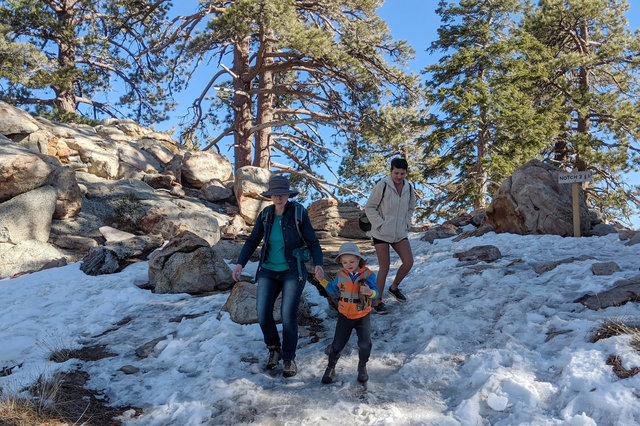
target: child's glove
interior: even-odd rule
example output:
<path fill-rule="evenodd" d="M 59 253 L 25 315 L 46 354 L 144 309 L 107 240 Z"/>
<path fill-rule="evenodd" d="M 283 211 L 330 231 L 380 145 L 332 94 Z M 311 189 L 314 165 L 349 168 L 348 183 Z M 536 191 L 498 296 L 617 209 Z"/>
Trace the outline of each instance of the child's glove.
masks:
<path fill-rule="evenodd" d="M 364 310 L 371 305 L 371 295 L 373 294 L 373 290 L 369 287 L 365 280 L 359 280 L 359 292 L 358 290 L 359 302 L 357 308 L 358 312 Z"/>

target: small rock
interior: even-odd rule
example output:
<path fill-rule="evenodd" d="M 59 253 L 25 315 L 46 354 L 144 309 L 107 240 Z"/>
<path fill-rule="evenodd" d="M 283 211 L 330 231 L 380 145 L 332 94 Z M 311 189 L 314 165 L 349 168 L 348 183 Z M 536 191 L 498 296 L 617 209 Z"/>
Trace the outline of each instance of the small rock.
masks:
<path fill-rule="evenodd" d="M 616 272 L 620 272 L 621 268 L 614 262 L 606 262 L 602 263 L 594 263 L 592 266 L 592 271 L 594 275 L 599 276 L 605 276 L 611 275 Z"/>
<path fill-rule="evenodd" d="M 134 366 L 130 365 L 124 365 L 126 366 L 122 366 L 119 370 L 128 375 L 133 374 L 135 374 L 140 371 L 140 369 Z"/>
<path fill-rule="evenodd" d="M 501 253 L 497 247 L 490 245 L 483 245 L 474 247 L 464 252 L 456 253 L 452 256 L 459 259 L 459 261 L 480 261 L 491 262 L 496 260 L 502 257 Z"/>

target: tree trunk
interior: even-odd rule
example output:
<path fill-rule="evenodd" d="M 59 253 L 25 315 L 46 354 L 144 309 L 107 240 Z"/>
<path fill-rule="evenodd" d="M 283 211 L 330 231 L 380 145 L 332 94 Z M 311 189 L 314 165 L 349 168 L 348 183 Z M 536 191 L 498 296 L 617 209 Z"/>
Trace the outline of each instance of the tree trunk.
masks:
<path fill-rule="evenodd" d="M 76 99 L 73 79 L 61 78 L 58 83 L 53 83 L 51 86 L 56 95 L 54 102 L 54 106 L 61 110 L 72 114 L 76 112 Z M 69 70 L 73 70 L 75 66 L 76 49 L 73 40 L 69 40 L 59 36 L 56 41 L 59 47 L 58 58 L 58 63 L 59 69 L 63 75 Z M 58 20 L 62 28 L 74 28 L 75 23 L 74 14 L 74 6 L 70 0 L 65 0 L 59 4 L 59 6 L 54 8 Z"/>
<path fill-rule="evenodd" d="M 483 105 L 480 111 L 480 125 L 478 131 L 478 135 L 476 143 L 476 167 L 474 179 L 476 193 L 473 198 L 473 205 L 474 209 L 486 208 L 486 202 L 488 194 L 488 173 L 484 164 L 486 159 L 489 154 L 489 131 L 487 121 L 487 107 Z M 480 65 L 480 79 L 485 81 L 485 71 L 484 66 Z"/>
<path fill-rule="evenodd" d="M 568 145 L 567 142 L 568 135 L 564 127 L 556 138 L 553 149 L 553 159 L 560 164 L 566 164 L 569 159 Z"/>
<path fill-rule="evenodd" d="M 577 133 L 580 135 L 588 136 L 590 132 L 590 122 L 588 109 L 585 105 L 587 102 L 583 99 L 590 91 L 590 84 L 589 71 L 586 67 L 582 66 L 579 71 L 579 79 L 580 91 L 583 100 L 578 111 L 578 118 Z M 576 152 L 576 161 L 575 168 L 580 171 L 586 171 L 587 165 L 582 157 L 580 152 Z M 580 28 L 581 37 L 585 45 L 585 49 L 588 49 L 589 45 L 589 33 L 585 23 Z M 583 53 L 587 55 L 588 51 Z"/>
<path fill-rule="evenodd" d="M 247 81 L 250 64 L 249 54 L 250 48 L 250 39 L 247 37 L 234 46 L 234 63 L 233 70 L 236 76 L 233 83 L 234 87 L 234 139 L 234 172 L 240 168 L 251 164 L 252 150 L 252 141 L 250 131 L 252 126 L 251 103 L 249 92 L 251 82 Z"/>
<path fill-rule="evenodd" d="M 273 121 L 274 113 L 274 96 L 272 91 L 273 87 L 273 72 L 269 70 L 265 70 L 260 73 L 259 82 L 259 90 L 257 102 L 257 124 L 260 125 Z M 255 135 L 255 150 L 253 164 L 254 166 L 269 169 L 270 167 L 270 143 L 272 127 L 265 127 L 257 131 Z M 268 29 L 266 37 L 264 30 L 261 34 L 262 51 L 268 55 L 262 54 L 262 64 L 257 65 L 268 69 L 274 63 L 274 59 L 267 54 L 272 52 L 270 39 L 274 38 Z"/>
<path fill-rule="evenodd" d="M 484 164 L 485 159 L 488 155 L 489 149 L 488 130 L 486 122 L 486 112 L 482 112 L 481 126 L 480 126 L 476 150 L 477 152 L 475 178 L 475 183 L 477 194 L 474 198 L 473 205 L 474 209 L 486 208 L 487 204 L 486 202 L 488 194 L 488 173 Z"/>

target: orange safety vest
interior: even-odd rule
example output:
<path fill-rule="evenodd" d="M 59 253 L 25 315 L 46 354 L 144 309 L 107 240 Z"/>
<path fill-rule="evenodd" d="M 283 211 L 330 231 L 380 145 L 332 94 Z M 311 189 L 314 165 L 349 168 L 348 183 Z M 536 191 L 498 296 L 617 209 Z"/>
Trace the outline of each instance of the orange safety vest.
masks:
<path fill-rule="evenodd" d="M 359 285 L 358 281 L 361 279 L 366 279 L 374 273 L 367 268 L 360 268 L 356 274 L 356 281 L 354 282 L 346 271 L 342 269 L 339 271 L 336 277 L 337 281 L 337 286 L 340 292 L 338 311 L 349 319 L 357 319 L 365 316 L 371 311 L 371 307 L 370 303 L 364 310 L 358 310 L 359 296 Z"/>

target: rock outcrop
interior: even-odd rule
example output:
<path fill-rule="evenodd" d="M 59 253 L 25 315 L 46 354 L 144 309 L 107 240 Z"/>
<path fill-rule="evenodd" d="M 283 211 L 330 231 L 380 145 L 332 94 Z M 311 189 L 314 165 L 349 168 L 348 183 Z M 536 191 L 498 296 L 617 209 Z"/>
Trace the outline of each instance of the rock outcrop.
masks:
<path fill-rule="evenodd" d="M 333 236 L 338 236 L 346 238 L 368 238 L 367 234 L 359 228 L 358 219 L 363 212 L 363 208 L 354 202 L 341 203 L 332 198 L 323 198 L 312 203 L 308 208 L 309 215 L 311 223 L 314 229 L 318 231 L 325 231 L 329 233 Z"/>
<path fill-rule="evenodd" d="M 499 188 L 486 212 L 485 222 L 492 226 L 495 232 L 499 233 L 506 232 L 524 235 L 529 234 L 550 234 L 564 236 L 573 236 L 572 188 L 570 184 L 558 184 L 558 176 L 563 170 L 537 160 L 531 160 L 513 173 Z M 589 214 L 582 189 L 579 192 L 580 224 L 581 235 L 587 233 L 590 228 Z"/>
<path fill-rule="evenodd" d="M 149 284 L 155 293 L 177 293 L 200 294 L 226 290 L 232 287 L 234 282 L 232 278 L 230 269 L 219 254 L 204 239 L 189 231 L 184 231 L 171 240 L 160 250 L 153 253 L 149 260 Z"/>

